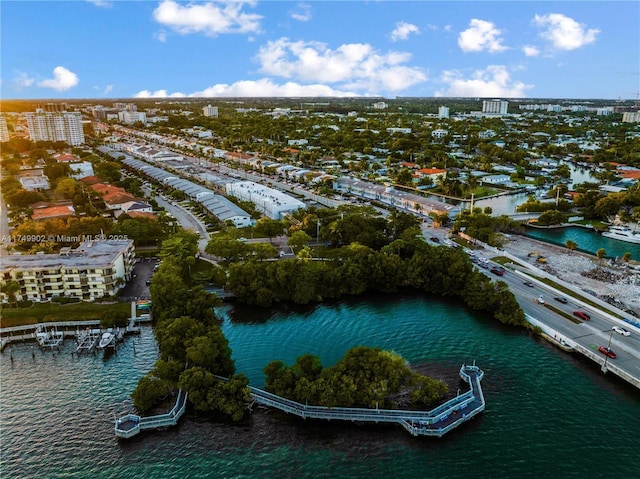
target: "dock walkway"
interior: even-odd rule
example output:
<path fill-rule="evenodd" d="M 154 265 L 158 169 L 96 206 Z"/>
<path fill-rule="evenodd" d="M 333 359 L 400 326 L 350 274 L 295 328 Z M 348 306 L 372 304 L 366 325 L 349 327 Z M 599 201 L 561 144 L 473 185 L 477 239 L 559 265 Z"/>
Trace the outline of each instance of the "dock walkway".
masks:
<path fill-rule="evenodd" d="M 255 403 L 274 408 L 307 419 L 341 420 L 346 421 L 372 423 L 398 423 L 414 436 L 430 436 L 441 437 L 448 432 L 482 412 L 485 408 L 485 400 L 480 383 L 485 373 L 478 367 L 463 364 L 459 373 L 461 378 L 470 385 L 470 390 L 429 411 L 398 410 L 337 407 L 310 406 L 296 402 L 254 387 L 250 387 L 251 398 Z M 129 414 L 115 421 L 115 435 L 121 438 L 129 438 L 146 429 L 175 425 L 184 411 L 187 396 L 180 391 L 176 405 L 169 414 L 144 418 Z M 227 379 L 219 376 L 220 381 Z"/>

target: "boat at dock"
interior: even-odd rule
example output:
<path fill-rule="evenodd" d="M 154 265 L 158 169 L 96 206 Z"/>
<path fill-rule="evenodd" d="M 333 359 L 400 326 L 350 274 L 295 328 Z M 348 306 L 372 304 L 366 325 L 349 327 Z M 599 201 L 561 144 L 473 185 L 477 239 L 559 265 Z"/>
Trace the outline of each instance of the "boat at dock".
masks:
<path fill-rule="evenodd" d="M 640 231 L 633 231 L 627 226 L 610 226 L 608 231 L 603 232 L 602 236 L 610 238 L 637 244 L 640 244 Z"/>
<path fill-rule="evenodd" d="M 112 328 L 110 328 L 105 332 L 103 333 L 101 337 L 98 345 L 98 349 L 104 349 L 111 346 L 115 346 L 116 335 L 114 333 Z"/>

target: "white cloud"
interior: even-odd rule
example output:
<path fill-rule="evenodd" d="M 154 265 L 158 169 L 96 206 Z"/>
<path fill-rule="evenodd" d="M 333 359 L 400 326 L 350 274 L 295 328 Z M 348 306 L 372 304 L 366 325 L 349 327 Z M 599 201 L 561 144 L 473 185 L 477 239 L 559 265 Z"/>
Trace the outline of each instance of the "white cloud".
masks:
<path fill-rule="evenodd" d="M 293 19 L 303 22 L 309 21 L 312 17 L 311 12 L 311 5 L 304 3 L 300 3 L 296 5 L 296 10 L 291 12 L 290 15 Z"/>
<path fill-rule="evenodd" d="M 51 88 L 58 91 L 64 91 L 76 86 L 79 82 L 77 75 L 63 66 L 56 66 L 53 71 L 53 78 L 44 80 L 39 82 L 38 86 L 46 88 Z"/>
<path fill-rule="evenodd" d="M 189 97 L 303 97 L 353 97 L 361 95 L 353 91 L 339 90 L 326 85 L 318 84 L 303 85 L 295 82 L 288 82 L 284 84 L 276 84 L 270 79 L 265 78 L 255 81 L 239 81 L 232 84 L 218 84 L 208 87 L 203 90 L 194 92 L 188 95 L 178 92 L 169 94 L 165 89 L 153 91 L 143 90 L 135 94 L 134 98 L 150 98 Z"/>
<path fill-rule="evenodd" d="M 367 44 L 344 44 L 333 50 L 320 42 L 291 42 L 285 37 L 268 43 L 260 48 L 256 58 L 260 65 L 260 71 L 268 75 L 294 79 L 306 83 L 339 83 L 348 88 L 366 89 L 368 95 L 376 92 L 399 91 L 426 80 L 427 76 L 420 68 L 401 65 L 411 59 L 411 53 L 393 52 L 382 54 L 374 50 L 372 46 Z"/>
<path fill-rule="evenodd" d="M 170 94 L 164 89 L 153 91 L 147 90 L 142 90 L 132 96 L 135 98 L 160 98 L 181 97 L 187 97 L 184 93 L 179 92 L 175 92 Z"/>
<path fill-rule="evenodd" d="M 112 91 L 114 86 L 115 85 L 111 84 L 105 87 L 102 93 L 104 95 L 106 95 Z"/>
<path fill-rule="evenodd" d="M 409 37 L 410 34 L 414 33 L 419 34 L 420 32 L 419 28 L 416 25 L 405 22 L 398 22 L 395 29 L 392 31 L 391 36 L 392 41 L 405 40 Z"/>
<path fill-rule="evenodd" d="M 166 42 L 167 35 L 165 31 L 162 30 L 153 34 L 153 38 L 163 43 Z"/>
<path fill-rule="evenodd" d="M 19 89 L 25 88 L 29 87 L 35 83 L 35 79 L 31 77 L 26 73 L 18 71 L 16 75 L 13 79 L 12 82 L 15 87 Z"/>
<path fill-rule="evenodd" d="M 163 0 L 153 12 L 153 17 L 157 22 L 166 26 L 181 34 L 203 33 L 208 36 L 216 36 L 220 34 L 237 33 L 255 33 L 260 32 L 260 22 L 262 16 L 241 11 L 246 4 L 252 6 L 256 3 L 252 1 L 245 2 L 237 1 L 180 4 L 172 0 Z"/>
<path fill-rule="evenodd" d="M 522 47 L 522 49 L 525 55 L 529 57 L 534 57 L 539 55 L 540 54 L 540 50 L 536 47 L 531 45 L 526 45 Z"/>
<path fill-rule="evenodd" d="M 98 7 L 105 8 L 111 8 L 113 5 L 113 3 L 109 1 L 101 0 L 86 0 L 87 2 L 92 4 Z"/>
<path fill-rule="evenodd" d="M 440 97 L 496 97 L 519 98 L 525 97 L 525 91 L 534 87 L 521 82 L 512 80 L 509 72 L 505 66 L 501 65 L 489 65 L 486 69 L 474 71 L 470 78 L 465 78 L 460 71 L 452 70 L 443 72 L 440 81 L 448 85 L 445 89 L 437 91 L 435 96 Z"/>
<path fill-rule="evenodd" d="M 448 32 L 452 31 L 452 26 L 450 25 L 445 25 L 443 28 L 444 31 Z"/>
<path fill-rule="evenodd" d="M 458 44 L 461 49 L 466 52 L 478 52 L 486 50 L 492 53 L 503 51 L 508 48 L 502 44 L 502 40 L 500 37 L 502 31 L 495 27 L 494 23 L 488 21 L 476 19 L 470 20 L 470 27 L 466 30 L 460 33 L 458 40 Z"/>
<path fill-rule="evenodd" d="M 600 30 L 596 29 L 585 29 L 586 26 L 577 22 L 573 19 L 562 14 L 553 13 L 541 16 L 535 15 L 533 22 L 537 27 L 547 28 L 540 33 L 540 37 L 551 42 L 554 48 L 561 50 L 573 50 L 594 42 Z"/>

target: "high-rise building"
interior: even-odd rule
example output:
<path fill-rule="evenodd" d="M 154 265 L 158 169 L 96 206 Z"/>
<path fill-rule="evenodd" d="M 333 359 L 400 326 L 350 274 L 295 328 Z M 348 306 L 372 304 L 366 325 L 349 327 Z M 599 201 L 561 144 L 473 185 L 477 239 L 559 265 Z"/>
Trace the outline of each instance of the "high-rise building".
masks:
<path fill-rule="evenodd" d="M 46 112 L 41 109 L 37 109 L 35 113 L 31 112 L 25 113 L 29 130 L 29 136 L 32 141 L 63 141 L 73 146 L 85 144 L 81 113 L 65 112 Z"/>
<path fill-rule="evenodd" d="M 483 113 L 492 114 L 507 114 L 509 101 L 503 100 L 499 100 L 484 100 L 482 110 Z"/>
<path fill-rule="evenodd" d="M 5 116 L 2 114 L 0 114 L 0 142 L 8 142 L 9 140 L 9 134 Z"/>
<path fill-rule="evenodd" d="M 438 117 L 441 118 L 449 118 L 449 108 L 445 106 L 440 106 L 438 112 Z"/>
<path fill-rule="evenodd" d="M 203 115 L 206 117 L 218 117 L 218 107 L 210 106 L 212 105 L 208 105 L 204 107 L 203 108 Z"/>

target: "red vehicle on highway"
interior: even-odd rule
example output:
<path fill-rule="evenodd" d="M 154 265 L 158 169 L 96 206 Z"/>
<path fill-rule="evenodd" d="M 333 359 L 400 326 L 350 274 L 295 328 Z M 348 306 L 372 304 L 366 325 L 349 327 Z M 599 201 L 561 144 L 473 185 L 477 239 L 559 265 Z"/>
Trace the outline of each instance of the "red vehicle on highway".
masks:
<path fill-rule="evenodd" d="M 590 315 L 583 311 L 577 310 L 573 312 L 573 315 L 585 321 L 589 320 L 590 319 Z"/>
<path fill-rule="evenodd" d="M 600 352 L 604 354 L 610 358 L 615 359 L 617 356 L 609 347 L 601 346 L 598 348 L 599 352 Z"/>

